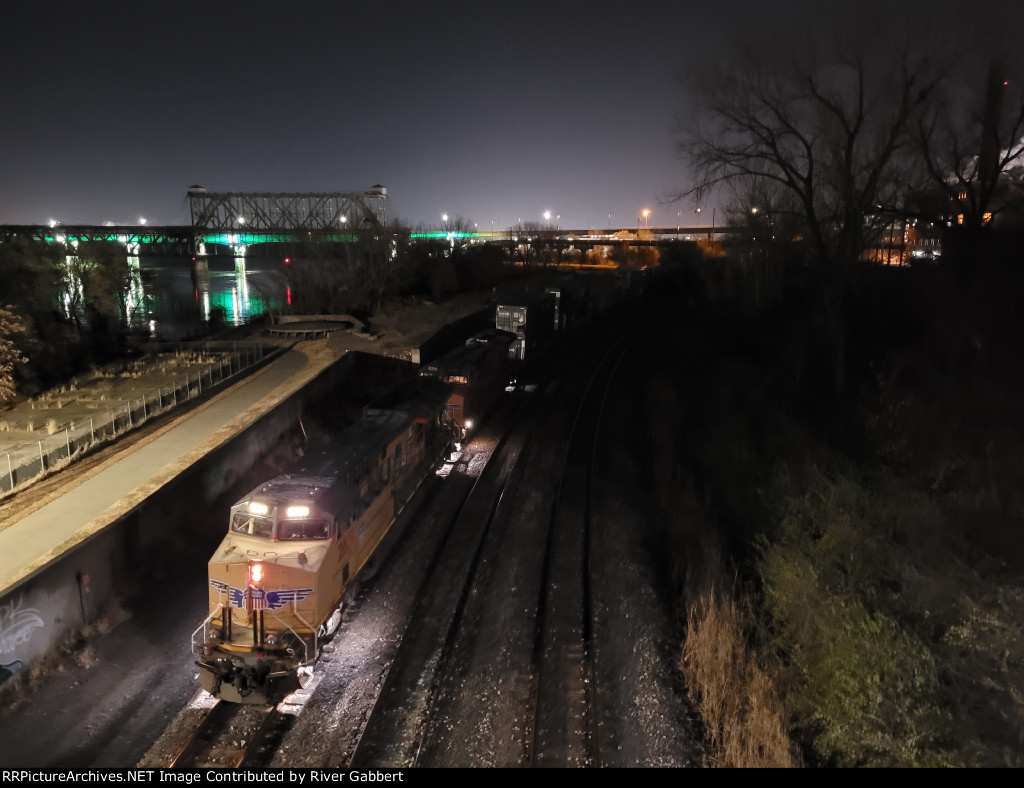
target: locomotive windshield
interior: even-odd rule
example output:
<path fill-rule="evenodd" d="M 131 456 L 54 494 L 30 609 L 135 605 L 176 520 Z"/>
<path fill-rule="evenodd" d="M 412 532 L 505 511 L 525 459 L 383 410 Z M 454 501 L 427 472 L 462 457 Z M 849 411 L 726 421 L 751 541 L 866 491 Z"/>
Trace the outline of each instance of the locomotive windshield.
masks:
<path fill-rule="evenodd" d="M 261 538 L 270 539 L 273 534 L 273 518 L 249 513 L 236 512 L 231 519 L 230 529 L 232 533 L 249 535 Z"/>
<path fill-rule="evenodd" d="M 327 540 L 330 534 L 328 522 L 322 521 L 292 520 L 283 520 L 278 523 L 278 531 L 277 538 L 282 541 L 299 540 Z"/>
<path fill-rule="evenodd" d="M 329 521 L 300 519 L 292 520 L 280 520 L 276 525 L 276 535 L 274 517 L 241 512 L 236 512 L 231 520 L 230 529 L 232 533 L 267 539 L 275 538 L 281 541 L 316 540 L 326 540 L 330 538 L 330 525 Z"/>

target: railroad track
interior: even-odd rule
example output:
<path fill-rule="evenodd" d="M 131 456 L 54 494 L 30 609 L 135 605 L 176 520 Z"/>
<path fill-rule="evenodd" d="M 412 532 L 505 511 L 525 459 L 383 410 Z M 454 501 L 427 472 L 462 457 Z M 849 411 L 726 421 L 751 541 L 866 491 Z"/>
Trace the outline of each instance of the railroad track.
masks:
<path fill-rule="evenodd" d="M 452 642 L 462 624 L 467 601 L 480 565 L 483 546 L 492 538 L 496 514 L 502 505 L 520 454 L 531 439 L 530 426 L 539 414 L 536 399 L 527 395 L 512 416 L 512 423 L 526 426 L 514 431 L 506 428 L 496 438 L 497 444 L 489 460 L 448 526 L 448 531 L 431 563 L 434 569 L 426 582 L 408 626 L 352 757 L 351 767 L 417 767 L 424 734 L 432 716 L 432 707 L 452 649 Z"/>
<path fill-rule="evenodd" d="M 552 506 L 541 597 L 538 608 L 535 654 L 534 731 L 527 765 L 540 767 L 601 766 L 601 750 L 593 711 L 594 695 L 598 691 L 595 667 L 591 557 L 592 543 L 592 509 L 594 473 L 608 393 L 618 367 L 633 341 L 636 336 L 615 339 L 596 365 L 579 400 L 561 464 L 557 489 Z"/>
<path fill-rule="evenodd" d="M 551 457 L 551 444 L 543 439 L 554 427 L 538 423 L 554 387 L 533 394 L 532 412 L 503 452 L 496 452 L 453 525 L 442 554 L 435 557 L 435 573 L 426 580 L 421 599 L 350 763 L 353 767 L 599 765 L 591 707 L 594 682 L 589 567 L 589 504 L 593 462 L 606 393 L 628 343 L 613 338 L 593 372 L 575 386 L 575 410 L 559 439 L 565 448 L 560 457 Z M 543 463 L 556 483 L 532 497 L 523 481 L 526 465 Z M 535 448 L 537 457 L 522 461 Z"/>
<path fill-rule="evenodd" d="M 289 723 L 289 717 L 278 713 L 274 706 L 251 706 L 219 702 L 210 709 L 194 730 L 191 736 L 180 748 L 169 764 L 169 768 L 226 768 L 259 767 L 266 764 Z"/>

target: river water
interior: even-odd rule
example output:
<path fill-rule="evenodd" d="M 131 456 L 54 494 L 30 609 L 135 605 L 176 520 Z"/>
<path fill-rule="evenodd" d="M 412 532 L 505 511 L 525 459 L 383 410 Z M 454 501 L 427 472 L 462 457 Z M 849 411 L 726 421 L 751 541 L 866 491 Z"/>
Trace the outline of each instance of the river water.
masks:
<path fill-rule="evenodd" d="M 165 257 L 144 256 L 130 259 L 130 263 L 139 267 L 144 291 L 136 296 L 136 302 L 143 305 L 139 310 L 139 322 L 147 323 L 154 338 L 175 341 L 202 335 L 214 310 L 221 307 L 226 325 L 238 326 L 262 315 L 270 308 L 277 310 L 289 300 L 289 292 L 280 258 L 211 256 L 206 267 L 193 265 L 192 257 Z"/>

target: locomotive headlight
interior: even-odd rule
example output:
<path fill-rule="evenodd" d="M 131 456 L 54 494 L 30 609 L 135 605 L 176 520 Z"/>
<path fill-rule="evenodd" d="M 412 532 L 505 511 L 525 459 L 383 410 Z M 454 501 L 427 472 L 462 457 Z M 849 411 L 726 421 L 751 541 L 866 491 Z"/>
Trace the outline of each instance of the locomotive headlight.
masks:
<path fill-rule="evenodd" d="M 309 507 L 304 505 L 293 505 L 286 508 L 286 515 L 291 518 L 298 518 L 307 517 L 309 514 Z"/>
<path fill-rule="evenodd" d="M 269 512 L 269 508 L 267 504 L 254 501 L 249 501 L 248 508 L 250 513 L 260 515 L 265 515 Z"/>
<path fill-rule="evenodd" d="M 474 423 L 472 419 L 466 419 L 465 422 L 465 428 L 468 430 L 472 429 L 474 425 Z"/>
<path fill-rule="evenodd" d="M 263 568 L 261 563 L 254 562 L 254 563 L 249 564 L 249 585 L 259 585 L 263 579 Z"/>

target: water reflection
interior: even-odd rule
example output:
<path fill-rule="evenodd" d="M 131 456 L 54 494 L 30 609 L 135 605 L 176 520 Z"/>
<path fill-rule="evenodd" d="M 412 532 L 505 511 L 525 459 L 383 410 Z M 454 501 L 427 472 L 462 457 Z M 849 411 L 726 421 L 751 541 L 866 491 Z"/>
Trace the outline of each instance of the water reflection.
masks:
<path fill-rule="evenodd" d="M 226 325 L 240 326 L 272 309 L 278 309 L 286 296 L 279 259 L 240 256 L 236 258 L 220 257 L 201 258 L 194 264 L 191 258 L 162 257 L 140 257 L 140 271 L 149 312 L 148 321 L 154 336 L 167 340 L 181 340 L 201 335 L 206 331 L 208 321 L 219 309 Z"/>

